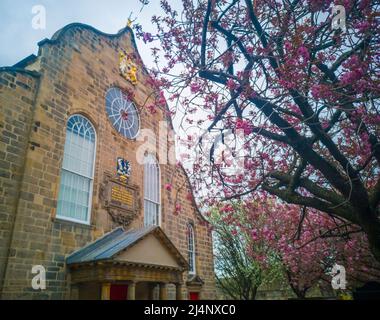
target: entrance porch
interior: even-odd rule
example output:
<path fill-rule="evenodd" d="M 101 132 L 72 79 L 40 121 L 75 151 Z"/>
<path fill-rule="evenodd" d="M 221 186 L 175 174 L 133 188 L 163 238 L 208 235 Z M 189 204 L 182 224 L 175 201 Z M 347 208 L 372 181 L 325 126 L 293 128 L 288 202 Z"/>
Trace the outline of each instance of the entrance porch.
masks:
<path fill-rule="evenodd" d="M 155 226 L 126 232 L 121 227 L 117 229 L 70 255 L 66 261 L 70 271 L 69 275 L 71 286 L 70 299 L 134 300 L 168 300 L 168 290 L 169 286 L 176 299 L 180 300 L 184 297 L 182 292 L 183 278 L 183 273 L 188 267 L 187 262 L 159 227 Z"/>

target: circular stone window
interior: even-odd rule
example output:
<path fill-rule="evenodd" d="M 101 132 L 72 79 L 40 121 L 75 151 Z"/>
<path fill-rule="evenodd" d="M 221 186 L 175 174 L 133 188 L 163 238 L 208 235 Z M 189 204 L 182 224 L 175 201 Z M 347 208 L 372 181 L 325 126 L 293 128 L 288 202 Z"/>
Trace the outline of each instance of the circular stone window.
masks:
<path fill-rule="evenodd" d="M 114 127 L 120 134 L 129 139 L 134 139 L 137 135 L 139 131 L 140 125 L 140 120 L 137 108 L 133 102 L 129 100 L 127 96 L 123 93 L 121 89 L 117 88 L 110 88 L 106 94 L 106 110 L 109 118 L 111 122 Z"/>

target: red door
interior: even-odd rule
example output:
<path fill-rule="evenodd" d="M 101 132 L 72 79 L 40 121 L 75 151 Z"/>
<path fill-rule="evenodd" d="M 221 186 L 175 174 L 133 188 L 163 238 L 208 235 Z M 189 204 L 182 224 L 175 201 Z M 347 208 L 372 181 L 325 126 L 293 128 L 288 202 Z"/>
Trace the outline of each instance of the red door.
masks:
<path fill-rule="evenodd" d="M 199 293 L 197 292 L 191 292 L 189 293 L 190 299 L 191 300 L 199 300 Z"/>
<path fill-rule="evenodd" d="M 112 284 L 110 290 L 110 300 L 127 300 L 128 285 L 120 285 Z"/>

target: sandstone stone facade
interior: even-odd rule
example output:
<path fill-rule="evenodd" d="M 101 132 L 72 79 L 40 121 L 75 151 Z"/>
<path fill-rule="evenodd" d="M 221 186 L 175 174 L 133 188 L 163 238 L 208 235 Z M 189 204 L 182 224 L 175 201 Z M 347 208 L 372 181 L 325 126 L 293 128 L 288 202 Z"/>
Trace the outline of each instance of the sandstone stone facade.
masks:
<path fill-rule="evenodd" d="M 138 64 L 138 81 L 135 85 L 125 80 L 119 73 L 119 52 L 124 50 L 139 59 L 132 31 L 127 27 L 115 35 L 106 35 L 86 25 L 72 24 L 58 31 L 52 39 L 40 42 L 38 56 L 29 58 L 14 67 L 0 68 L 0 128 L 1 132 L 0 161 L 0 291 L 1 299 L 70 299 L 70 276 L 65 261 L 67 255 L 91 242 L 118 226 L 103 205 L 100 195 L 107 174 L 114 174 L 118 156 L 128 159 L 133 167 L 129 183 L 138 187 L 138 199 L 140 206 L 135 218 L 127 228 L 138 228 L 144 222 L 143 197 L 143 166 L 136 161 L 135 155 L 144 141 L 130 140 L 120 135 L 112 126 L 105 111 L 105 94 L 110 87 L 117 87 L 127 92 L 133 92 L 133 101 L 139 109 L 141 128 L 153 130 L 158 138 L 160 121 L 170 122 L 162 109 L 152 114 L 146 107 L 148 103 L 153 103 L 154 89 L 148 84 L 148 76 L 143 66 Z M 199 287 L 201 299 L 213 299 L 215 295 L 212 244 L 212 239 L 207 224 L 189 196 L 191 190 L 185 172 L 177 166 L 169 164 L 160 164 L 161 182 L 161 228 L 186 259 L 188 247 L 186 230 L 188 223 L 192 223 L 195 231 L 196 263 L 197 276 L 203 281 Z M 97 137 L 94 181 L 90 225 L 81 224 L 57 219 L 56 213 L 67 121 L 72 114 L 82 114 L 94 125 Z M 40 291 L 33 290 L 31 285 L 33 265 L 43 265 L 46 269 L 47 289 Z M 164 147 L 169 138 L 157 139 L 156 148 Z M 170 192 L 163 187 L 169 183 L 174 187 Z M 181 211 L 176 213 L 175 206 L 181 204 Z M 188 276 L 184 271 L 183 282 L 187 282 Z M 185 298 L 190 289 L 184 286 Z"/>

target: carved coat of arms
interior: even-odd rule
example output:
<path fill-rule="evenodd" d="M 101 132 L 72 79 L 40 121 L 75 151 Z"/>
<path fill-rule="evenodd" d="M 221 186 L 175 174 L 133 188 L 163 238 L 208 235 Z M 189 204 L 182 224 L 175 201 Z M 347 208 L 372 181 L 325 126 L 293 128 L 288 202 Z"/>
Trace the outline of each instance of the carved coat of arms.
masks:
<path fill-rule="evenodd" d="M 117 157 L 117 174 L 122 181 L 127 181 L 131 174 L 131 166 L 129 161 L 119 157 L 118 159 Z"/>
<path fill-rule="evenodd" d="M 119 67 L 120 73 L 126 80 L 131 82 L 134 85 L 138 84 L 137 83 L 137 67 L 135 63 L 133 62 L 131 58 L 126 52 L 120 51 L 119 56 Z"/>

